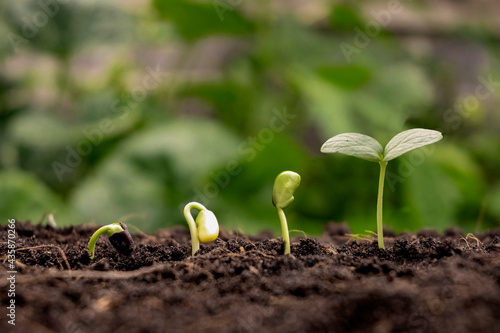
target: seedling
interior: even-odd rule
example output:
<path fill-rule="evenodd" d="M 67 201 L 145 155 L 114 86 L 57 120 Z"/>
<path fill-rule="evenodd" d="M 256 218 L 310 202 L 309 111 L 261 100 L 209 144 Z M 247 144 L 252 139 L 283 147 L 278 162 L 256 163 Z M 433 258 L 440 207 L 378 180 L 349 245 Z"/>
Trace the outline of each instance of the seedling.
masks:
<path fill-rule="evenodd" d="M 133 252 L 134 244 L 132 237 L 128 231 L 127 226 L 123 223 L 113 223 L 108 225 L 107 225 L 100 228 L 93 234 L 89 242 L 88 247 L 88 251 L 91 259 L 93 259 L 95 254 L 95 245 L 98 239 L 103 233 L 107 233 L 109 240 L 113 246 L 120 254 L 129 255 Z"/>
<path fill-rule="evenodd" d="M 346 133 L 337 135 L 327 140 L 321 148 L 321 152 L 326 153 L 334 153 L 336 152 L 374 162 L 380 163 L 380 170 L 377 205 L 377 232 L 379 248 L 384 249 L 382 212 L 384 179 L 386 167 L 388 162 L 410 151 L 436 142 L 442 139 L 442 134 L 438 131 L 418 128 L 401 132 L 392 138 L 387 145 L 383 148 L 380 143 L 370 136 L 356 133 Z"/>
<path fill-rule="evenodd" d="M 213 212 L 209 210 L 201 204 L 196 202 L 190 202 L 185 206 L 184 211 L 184 215 L 188 224 L 190 231 L 192 243 L 192 255 L 194 256 L 197 251 L 198 251 L 200 246 L 199 243 L 206 243 L 214 241 L 218 236 L 219 230 L 219 226 L 216 217 Z M 190 212 L 193 207 L 201 211 L 197 215 L 195 222 Z"/>
<path fill-rule="evenodd" d="M 300 175 L 294 172 L 290 171 L 284 171 L 277 176 L 275 180 L 273 188 L 272 201 L 278 212 L 279 217 L 281 225 L 282 233 L 283 240 L 285 244 L 285 249 L 284 253 L 289 255 L 290 251 L 290 242 L 288 229 L 286 217 L 284 213 L 283 209 L 289 206 L 294 199 L 293 194 L 300 184 L 301 179 Z"/>

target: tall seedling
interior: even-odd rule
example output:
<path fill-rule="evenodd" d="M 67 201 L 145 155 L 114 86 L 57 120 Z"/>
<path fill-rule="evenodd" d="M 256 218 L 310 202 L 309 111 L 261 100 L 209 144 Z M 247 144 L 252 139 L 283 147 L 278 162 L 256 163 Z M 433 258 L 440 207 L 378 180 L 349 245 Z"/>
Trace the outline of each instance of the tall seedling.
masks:
<path fill-rule="evenodd" d="M 377 205 L 377 232 L 379 248 L 384 249 L 382 211 L 383 203 L 383 190 L 386 166 L 389 161 L 398 157 L 410 151 L 436 142 L 442 139 L 442 134 L 438 131 L 418 128 L 401 132 L 392 138 L 387 145 L 383 148 L 380 143 L 370 136 L 356 133 L 346 133 L 337 135 L 327 140 L 321 148 L 321 152 L 326 153 L 340 153 L 374 162 L 378 162 L 380 166 L 380 170 Z"/>

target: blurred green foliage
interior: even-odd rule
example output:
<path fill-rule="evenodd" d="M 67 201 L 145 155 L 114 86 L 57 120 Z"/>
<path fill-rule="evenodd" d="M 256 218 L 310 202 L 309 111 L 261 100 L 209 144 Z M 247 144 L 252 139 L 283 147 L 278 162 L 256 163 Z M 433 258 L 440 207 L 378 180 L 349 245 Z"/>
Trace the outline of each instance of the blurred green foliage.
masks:
<path fill-rule="evenodd" d="M 384 145 L 393 135 L 407 128 L 420 127 L 442 130 L 446 138 L 432 148 L 408 154 L 388 167 L 385 197 L 385 224 L 398 231 L 459 226 L 470 232 L 500 226 L 500 111 L 500 62 L 497 30 L 486 20 L 480 27 L 462 19 L 436 34 L 402 33 L 392 25 L 376 21 L 368 3 L 348 4 L 338 1 L 285 4 L 280 2 L 165 0 L 116 2 L 104 1 L 39 2 L 26 0 L 1 2 L 0 7 L 0 157 L 0 223 L 10 218 L 38 221 L 51 212 L 59 225 L 95 222 L 103 225 L 123 218 L 146 232 L 183 223 L 182 208 L 188 201 L 197 200 L 215 212 L 222 227 L 253 233 L 266 228 L 278 233 L 280 226 L 271 202 L 272 183 L 279 172 L 292 169 L 303 177 L 288 215 L 290 228 L 318 234 L 327 221 L 347 221 L 355 233 L 374 230 L 378 167 L 349 157 L 319 154 L 319 148 L 326 139 L 342 132 L 359 132 L 375 137 Z M 431 12 L 434 8 L 405 4 L 405 12 Z M 383 1 L 379 10 L 387 10 Z"/>

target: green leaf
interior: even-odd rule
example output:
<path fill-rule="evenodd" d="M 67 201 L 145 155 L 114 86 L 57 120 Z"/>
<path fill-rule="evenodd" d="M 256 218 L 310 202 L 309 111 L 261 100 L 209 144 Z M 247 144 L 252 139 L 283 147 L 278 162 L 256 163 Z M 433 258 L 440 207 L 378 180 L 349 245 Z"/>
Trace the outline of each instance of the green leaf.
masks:
<path fill-rule="evenodd" d="M 60 148 L 69 143 L 77 142 L 81 135 L 79 128 L 74 127 L 66 124 L 56 117 L 51 115 L 39 112 L 33 111 L 14 118 L 11 123 L 8 133 L 13 142 L 35 149 L 45 149 Z"/>
<path fill-rule="evenodd" d="M 376 162 L 380 161 L 384 150 L 378 141 L 369 136 L 356 133 L 345 133 L 334 136 L 326 141 L 321 148 L 321 152 L 326 153 L 334 153 L 336 152 L 351 156 L 357 157 L 363 159 Z"/>
<path fill-rule="evenodd" d="M 301 179 L 300 175 L 294 172 L 290 171 L 284 171 L 277 176 L 274 183 L 272 200 L 274 205 L 278 208 L 285 209 L 294 199 L 294 193 L 300 184 Z"/>
<path fill-rule="evenodd" d="M 400 156 L 410 151 L 436 142 L 442 139 L 442 134 L 438 131 L 425 129 L 421 129 L 417 128 L 401 132 L 392 138 L 386 146 L 384 150 L 384 156 L 383 161 L 387 162 Z"/>
<path fill-rule="evenodd" d="M 349 90 L 357 89 L 365 84 L 370 80 L 371 76 L 370 70 L 364 67 L 356 65 L 348 65 L 346 66 L 332 66 L 322 67 L 317 70 L 319 76 L 325 80 L 341 88 Z"/>
<path fill-rule="evenodd" d="M 365 24 L 360 16 L 361 10 L 353 5 L 342 4 L 333 6 L 329 19 L 330 27 L 335 30 L 347 31 L 351 31 L 357 27 L 363 27 Z"/>
<path fill-rule="evenodd" d="M 251 33 L 254 29 L 254 24 L 238 12 L 238 10 L 218 1 L 211 3 L 201 3 L 182 0 L 154 0 L 154 5 L 161 16 L 171 21 L 176 27 L 181 36 L 189 40 L 195 40 L 202 37 L 213 34 L 226 34 L 237 35 Z"/>
<path fill-rule="evenodd" d="M 179 92 L 179 96 L 194 97 L 199 98 L 211 104 L 213 112 L 217 113 L 218 117 L 227 127 L 235 129 L 240 132 L 244 132 L 249 124 L 249 120 L 252 115 L 252 107 L 255 102 L 253 97 L 253 92 L 249 89 L 235 82 L 226 81 L 224 82 L 217 82 L 194 84 L 189 85 Z M 238 109 L 238 113 L 233 111 Z"/>
<path fill-rule="evenodd" d="M 356 127 L 354 121 L 356 115 L 350 107 L 347 95 L 349 91 L 341 89 L 331 84 L 314 73 L 299 66 L 293 66 L 288 75 L 297 87 L 307 106 L 307 110 L 309 114 L 317 123 L 322 136 L 328 138 L 331 133 L 341 133 L 347 131 L 355 131 Z M 335 105 L 335 110 L 330 109 L 332 105 Z"/>
<path fill-rule="evenodd" d="M 344 129 L 337 133 L 348 132 L 370 133 L 373 137 L 381 140 L 388 133 L 399 133 L 409 117 L 420 119 L 431 105 L 432 93 L 429 88 L 431 85 L 420 68 L 412 64 L 397 61 L 389 64 L 385 63 L 373 64 L 369 65 L 372 75 L 369 83 L 362 87 L 362 99 L 358 90 L 344 90 L 347 94 L 348 101 L 347 108 L 353 120 L 353 127 Z M 331 111 L 329 106 L 328 111 Z"/>

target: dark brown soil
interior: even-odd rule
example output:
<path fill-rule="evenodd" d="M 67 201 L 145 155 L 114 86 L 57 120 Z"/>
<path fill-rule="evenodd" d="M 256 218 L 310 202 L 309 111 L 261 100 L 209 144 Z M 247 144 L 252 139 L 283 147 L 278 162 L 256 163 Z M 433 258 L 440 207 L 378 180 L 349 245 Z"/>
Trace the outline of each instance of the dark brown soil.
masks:
<path fill-rule="evenodd" d="M 375 240 L 352 240 L 345 225 L 328 224 L 320 238 L 296 239 L 292 245 L 292 255 L 282 255 L 283 247 L 279 239 L 265 239 L 265 234 L 251 238 L 223 231 L 215 243 L 203 245 L 195 257 L 190 257 L 189 232 L 184 229 L 163 230 L 155 235 L 133 235 L 136 243 L 134 252 L 128 257 L 119 255 L 104 236 L 97 242 L 95 260 L 90 260 L 86 248 L 95 225 L 56 229 L 17 222 L 16 327 L 7 324 L 6 308 L 8 304 L 6 271 L 7 233 L 5 225 L 0 228 L 0 250 L 3 266 L 0 287 L 1 313 L 0 332 L 52 332 L 326 332 L 499 332 L 500 323 L 500 231 L 485 233 L 474 239 L 463 235 L 457 230 L 449 230 L 443 235 L 424 230 L 415 235 L 406 234 L 386 238 L 386 251 L 378 250 Z"/>

